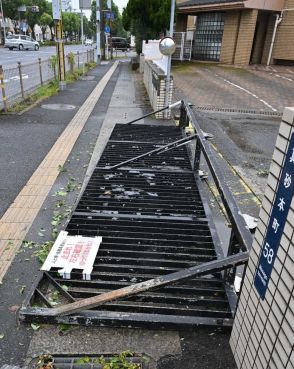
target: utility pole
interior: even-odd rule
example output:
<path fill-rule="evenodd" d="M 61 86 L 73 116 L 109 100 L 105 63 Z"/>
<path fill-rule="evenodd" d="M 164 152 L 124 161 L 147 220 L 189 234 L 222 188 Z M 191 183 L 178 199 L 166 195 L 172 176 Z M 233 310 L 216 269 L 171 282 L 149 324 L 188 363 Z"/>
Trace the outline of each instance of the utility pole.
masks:
<path fill-rule="evenodd" d="M 5 43 L 5 38 L 6 34 L 5 23 L 4 16 L 3 7 L 2 0 L 0 0 L 1 10 L 0 8 L 2 16 L 3 32 L 3 46 Z"/>
<path fill-rule="evenodd" d="M 101 62 L 101 0 L 96 0 L 96 43 L 97 47 L 96 51 L 97 55 L 97 63 L 100 64 Z"/>
<path fill-rule="evenodd" d="M 56 46 L 58 65 L 58 72 L 59 86 L 62 91 L 66 88 L 65 75 L 65 65 L 64 46 L 63 33 L 62 16 L 62 12 L 61 1 L 59 0 L 52 0 L 53 20 L 54 18 L 55 28 Z"/>
<path fill-rule="evenodd" d="M 84 30 L 83 23 L 84 25 L 83 18 L 83 10 L 81 7 L 80 11 L 81 9 L 81 38 L 82 46 L 84 46 Z"/>

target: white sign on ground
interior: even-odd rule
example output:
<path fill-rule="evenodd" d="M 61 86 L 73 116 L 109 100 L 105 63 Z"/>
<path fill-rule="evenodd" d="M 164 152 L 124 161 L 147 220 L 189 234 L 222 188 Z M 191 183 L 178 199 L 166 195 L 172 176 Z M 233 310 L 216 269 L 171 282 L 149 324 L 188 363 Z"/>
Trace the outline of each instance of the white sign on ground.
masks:
<path fill-rule="evenodd" d="M 48 271 L 52 268 L 59 268 L 58 273 L 65 279 L 70 279 L 72 270 L 75 269 L 82 270 L 84 280 L 91 280 L 91 273 L 93 269 L 93 265 L 100 245 L 102 241 L 102 237 L 68 236 L 68 232 L 64 231 L 61 231 L 54 244 L 46 260 L 41 269 L 44 271 Z"/>

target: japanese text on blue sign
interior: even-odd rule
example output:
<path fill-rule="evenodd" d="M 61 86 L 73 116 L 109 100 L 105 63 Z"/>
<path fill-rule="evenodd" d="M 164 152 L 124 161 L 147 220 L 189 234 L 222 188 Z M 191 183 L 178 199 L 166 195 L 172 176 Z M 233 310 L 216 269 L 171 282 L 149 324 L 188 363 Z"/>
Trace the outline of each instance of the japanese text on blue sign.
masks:
<path fill-rule="evenodd" d="M 275 260 L 280 243 L 287 217 L 293 196 L 294 190 L 294 133 L 292 133 L 285 159 L 284 166 L 281 174 L 275 199 L 267 230 L 259 260 L 254 281 L 254 284 L 261 298 L 264 299 Z"/>

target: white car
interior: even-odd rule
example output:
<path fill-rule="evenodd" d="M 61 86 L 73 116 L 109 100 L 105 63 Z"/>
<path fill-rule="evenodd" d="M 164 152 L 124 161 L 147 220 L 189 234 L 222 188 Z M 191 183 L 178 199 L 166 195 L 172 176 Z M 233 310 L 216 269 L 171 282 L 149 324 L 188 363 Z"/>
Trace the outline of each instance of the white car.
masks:
<path fill-rule="evenodd" d="M 31 49 L 35 50 L 39 50 L 39 43 L 35 40 L 30 37 L 31 36 L 21 35 L 10 35 L 6 37 L 5 44 L 5 48 L 9 48 L 9 50 L 13 50 L 15 48 L 19 50 L 27 50 Z"/>
<path fill-rule="evenodd" d="M 93 40 L 89 39 L 86 39 L 85 42 L 85 46 L 92 46 L 93 44 Z"/>

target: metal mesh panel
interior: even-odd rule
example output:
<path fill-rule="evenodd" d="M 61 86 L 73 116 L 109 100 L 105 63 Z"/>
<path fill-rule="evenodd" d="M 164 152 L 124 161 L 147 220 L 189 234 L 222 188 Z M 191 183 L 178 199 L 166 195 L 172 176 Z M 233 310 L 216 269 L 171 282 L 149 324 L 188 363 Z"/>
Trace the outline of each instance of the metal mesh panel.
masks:
<path fill-rule="evenodd" d="M 52 67 L 49 59 L 48 59 L 41 61 L 42 75 L 43 82 L 47 82 L 55 78 L 54 71 L 54 70 Z"/>
<path fill-rule="evenodd" d="M 18 67 L 13 68 L 5 69 L 3 73 L 4 79 L 5 88 L 5 92 L 7 99 L 8 103 L 13 103 L 20 99 L 21 97 L 20 79 L 19 75 L 19 71 Z M 2 95 L 0 95 L 1 96 L 0 103 L 1 108 L 3 108 L 4 107 L 2 99 Z"/>
<path fill-rule="evenodd" d="M 40 86 L 41 82 L 40 81 L 40 72 L 39 63 L 34 63 L 30 64 L 24 65 L 22 67 L 23 81 L 25 93 L 27 94 L 31 92 Z"/>

